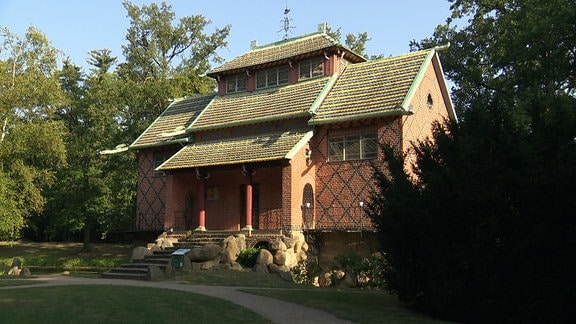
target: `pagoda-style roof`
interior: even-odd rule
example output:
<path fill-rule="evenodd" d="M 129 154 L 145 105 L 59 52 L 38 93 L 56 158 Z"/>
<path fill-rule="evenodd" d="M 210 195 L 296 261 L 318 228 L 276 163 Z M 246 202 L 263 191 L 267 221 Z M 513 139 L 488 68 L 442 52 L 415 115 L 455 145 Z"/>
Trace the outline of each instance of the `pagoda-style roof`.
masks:
<path fill-rule="evenodd" d="M 320 124 L 358 119 L 362 119 L 395 114 L 405 114 L 409 108 L 404 106 L 405 101 L 411 89 L 417 86 L 416 81 L 419 75 L 424 73 L 425 68 L 435 54 L 435 50 L 424 50 L 403 55 L 362 63 L 348 65 L 336 82 L 333 87 L 317 110 L 312 111 L 313 117 L 309 124 Z"/>
<path fill-rule="evenodd" d="M 210 71 L 207 75 L 214 77 L 220 74 L 234 74 L 248 70 L 265 67 L 269 65 L 283 64 L 291 60 L 296 60 L 318 55 L 326 51 L 339 49 L 344 52 L 344 57 L 353 63 L 366 61 L 363 57 L 347 49 L 339 42 L 322 32 L 319 32 L 299 37 L 293 38 L 257 47 L 246 53 Z"/>
<path fill-rule="evenodd" d="M 286 159 L 291 159 L 296 152 L 307 143 L 314 133 L 309 129 L 297 129 L 295 130 L 283 131 L 218 140 L 202 142 L 187 145 L 160 166 L 158 170 L 164 171 L 200 167 L 270 161 Z"/>

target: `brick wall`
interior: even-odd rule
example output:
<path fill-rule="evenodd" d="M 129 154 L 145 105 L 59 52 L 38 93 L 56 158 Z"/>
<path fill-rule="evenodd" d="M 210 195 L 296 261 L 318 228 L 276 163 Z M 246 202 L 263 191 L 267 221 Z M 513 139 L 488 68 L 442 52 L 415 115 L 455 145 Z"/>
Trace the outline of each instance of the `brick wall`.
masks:
<path fill-rule="evenodd" d="M 374 229 L 371 221 L 365 214 L 359 202 L 367 202 L 373 185 L 371 160 L 361 160 L 337 162 L 331 162 L 328 158 L 328 140 L 330 136 L 336 136 L 360 134 L 377 133 L 380 141 L 385 141 L 401 148 L 401 129 L 400 118 L 388 118 L 378 120 L 320 127 L 312 140 L 313 150 L 313 158 L 316 169 L 315 195 L 316 201 L 315 213 L 316 217 L 315 229 L 326 229 L 359 230 Z"/>

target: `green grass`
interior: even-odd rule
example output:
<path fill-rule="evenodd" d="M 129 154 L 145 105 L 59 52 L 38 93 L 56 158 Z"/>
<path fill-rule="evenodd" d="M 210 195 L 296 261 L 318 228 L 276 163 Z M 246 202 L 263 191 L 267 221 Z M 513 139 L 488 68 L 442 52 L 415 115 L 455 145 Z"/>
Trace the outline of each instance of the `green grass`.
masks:
<path fill-rule="evenodd" d="M 83 322 L 91 323 L 116 322 L 130 323 L 143 322 L 208 322 L 213 323 L 236 321 L 240 318 L 242 322 L 265 323 L 265 321 L 245 309 L 220 300 L 184 292 L 148 288 L 105 286 L 63 286 L 59 287 L 31 288 L 3 291 L 0 298 L 0 313 L 4 322 L 56 322 L 60 323 Z M 360 323 L 440 323 L 409 308 L 395 297 L 381 291 L 353 289 L 317 288 L 299 285 L 284 280 L 275 274 L 261 274 L 250 271 L 238 271 L 216 270 L 168 275 L 164 280 L 178 280 L 185 284 L 233 286 L 250 293 L 267 296 L 327 311 L 339 317 Z M 31 266 L 33 276 L 40 270 L 58 272 L 66 268 L 71 276 L 98 277 L 97 271 L 86 271 L 86 267 L 111 263 L 105 270 L 129 260 L 131 250 L 128 246 L 105 244 L 95 244 L 93 252 L 86 254 L 80 252 L 83 245 L 76 243 L 31 243 L 21 242 L 11 247 L 6 244 L 0 244 L 0 266 L 9 267 L 14 256 L 21 258 L 24 266 Z M 11 278 L 10 280 L 0 280 L 0 286 L 21 285 L 35 282 Z M 23 303 L 35 312 L 23 312 L 19 306 Z M 175 320 L 167 318 L 176 311 L 177 315 Z M 82 261 L 69 262 L 77 259 Z"/>
<path fill-rule="evenodd" d="M 236 322 L 259 323 L 272 323 L 251 311 L 227 301 L 215 298 L 179 291 L 138 287 L 88 285 L 86 286 L 66 286 L 19 289 L 2 292 L 0 296 L 0 310 L 2 322 L 7 323 L 231 323 Z"/>
<path fill-rule="evenodd" d="M 22 261 L 22 265 L 29 268 L 33 273 L 54 272 L 65 270 L 81 270 L 90 271 L 105 270 L 129 261 L 131 250 L 128 245 L 103 244 L 93 244 L 93 250 L 90 252 L 82 252 L 82 243 L 60 243 L 54 242 L 38 243 L 34 242 L 18 241 L 11 244 L 0 242 L 0 275 L 12 264 L 13 257 L 17 257 Z"/>
<path fill-rule="evenodd" d="M 241 289 L 245 292 L 266 296 L 326 311 L 340 318 L 349 320 L 359 323 L 446 323 L 417 313 L 409 308 L 395 297 L 381 291 L 369 291 L 352 289 L 320 288 L 311 288 L 313 289 L 295 290 L 259 289 Z"/>

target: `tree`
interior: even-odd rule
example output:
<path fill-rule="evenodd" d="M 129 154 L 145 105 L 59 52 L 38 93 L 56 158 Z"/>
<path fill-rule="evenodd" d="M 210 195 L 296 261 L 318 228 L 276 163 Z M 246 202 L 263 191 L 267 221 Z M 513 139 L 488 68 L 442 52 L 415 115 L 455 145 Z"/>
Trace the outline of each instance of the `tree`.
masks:
<path fill-rule="evenodd" d="M 385 57 L 381 54 L 377 55 L 368 55 L 365 50 L 366 43 L 372 39 L 369 37 L 367 32 L 363 32 L 355 35 L 351 33 L 346 35 L 346 37 L 344 41 L 344 45 L 352 51 L 373 60 Z M 341 28 L 334 30 L 332 28 L 328 27 L 326 32 L 328 35 L 336 40 L 340 41 L 342 36 L 341 32 Z"/>
<path fill-rule="evenodd" d="M 20 237 L 22 229 L 29 225 L 31 217 L 42 214 L 45 204 L 44 191 L 54 184 L 55 174 L 58 169 L 65 165 L 65 148 L 63 140 L 66 132 L 61 123 L 53 120 L 55 104 L 62 99 L 56 75 L 57 50 L 52 47 L 44 35 L 30 26 L 23 39 L 12 33 L 6 28 L 2 28 L 3 49 L 0 53 L 0 97 L 4 100 L 0 101 L 0 119 L 2 123 L 0 142 L 0 212 L 0 239 L 14 239 Z"/>
<path fill-rule="evenodd" d="M 415 145 L 416 159 L 413 177 L 404 170 L 403 158 L 385 148 L 387 163 L 376 167 L 377 188 L 367 211 L 378 227 L 383 250 L 387 254 L 386 277 L 388 288 L 402 299 L 445 318 L 467 322 L 505 321 L 510 322 L 561 322 L 574 317 L 573 303 L 576 287 L 571 277 L 576 269 L 570 260 L 576 251 L 576 224 L 572 212 L 576 206 L 571 187 L 576 179 L 576 102 L 574 91 L 576 40 L 574 36 L 576 8 L 568 1 L 470 1 L 453 2 L 453 18 L 469 17 L 469 25 L 461 29 L 448 25 L 438 27 L 433 37 L 413 46 L 418 48 L 449 41 L 453 46 L 443 56 L 445 70 L 455 85 L 454 93 L 462 121 L 436 125 L 433 138 Z"/>
<path fill-rule="evenodd" d="M 215 87 L 214 81 L 208 77 L 202 77 L 208 70 L 212 61 L 220 62 L 221 58 L 216 54 L 216 50 L 227 45 L 226 40 L 230 30 L 230 26 L 215 29 L 214 33 L 208 34 L 204 31 L 211 22 L 201 15 L 188 16 L 180 18 L 177 24 L 173 25 L 176 16 L 171 7 L 164 2 L 159 6 L 155 4 L 139 7 L 127 1 L 123 3 L 131 20 L 131 23 L 126 35 L 127 44 L 122 47 L 126 62 L 120 64 L 117 72 L 120 78 L 126 81 L 125 87 L 122 91 L 125 96 L 126 109 L 124 113 L 126 126 L 130 129 L 132 138 L 136 138 L 161 112 L 169 103 L 170 99 L 201 93 L 211 92 Z"/>

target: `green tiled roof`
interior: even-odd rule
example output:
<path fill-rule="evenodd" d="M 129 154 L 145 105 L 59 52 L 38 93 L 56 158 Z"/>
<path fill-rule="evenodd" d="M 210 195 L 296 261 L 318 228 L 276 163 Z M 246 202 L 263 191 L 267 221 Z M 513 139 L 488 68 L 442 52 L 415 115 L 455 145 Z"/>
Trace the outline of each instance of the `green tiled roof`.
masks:
<path fill-rule="evenodd" d="M 404 55 L 373 61 L 348 65 L 318 109 L 310 124 L 319 124 L 338 121 L 364 118 L 397 113 L 404 113 L 406 108 L 402 105 L 424 64 L 429 58 L 433 51 L 425 50 Z"/>
<path fill-rule="evenodd" d="M 216 94 L 202 96 L 178 99 L 171 103 L 164 111 L 140 136 L 130 147 L 136 148 L 161 145 L 167 141 L 176 139 L 180 137 L 185 137 L 189 135 L 179 135 L 169 136 L 177 129 L 184 129 L 190 125 L 197 117 L 204 108 L 213 100 Z"/>
<path fill-rule="evenodd" d="M 243 93 L 221 96 L 216 98 L 190 127 L 191 131 L 206 129 L 235 126 L 260 122 L 306 116 L 309 115 L 308 111 L 317 97 L 329 80 L 329 77 L 323 77 L 279 87 L 263 89 L 249 93 Z"/>
<path fill-rule="evenodd" d="M 202 142 L 187 145 L 174 155 L 158 168 L 160 171 L 210 166 L 236 164 L 252 162 L 258 162 L 285 159 L 290 159 L 293 153 L 307 142 L 312 136 L 312 131 L 308 129 L 302 129 L 282 132 L 278 132 L 241 137 L 222 140 Z"/>
<path fill-rule="evenodd" d="M 259 65 L 288 59 L 312 52 L 340 45 L 340 43 L 323 33 L 316 33 L 297 38 L 294 38 L 262 46 L 252 50 L 210 71 L 207 75 L 213 75 L 227 71 L 250 67 Z"/>

